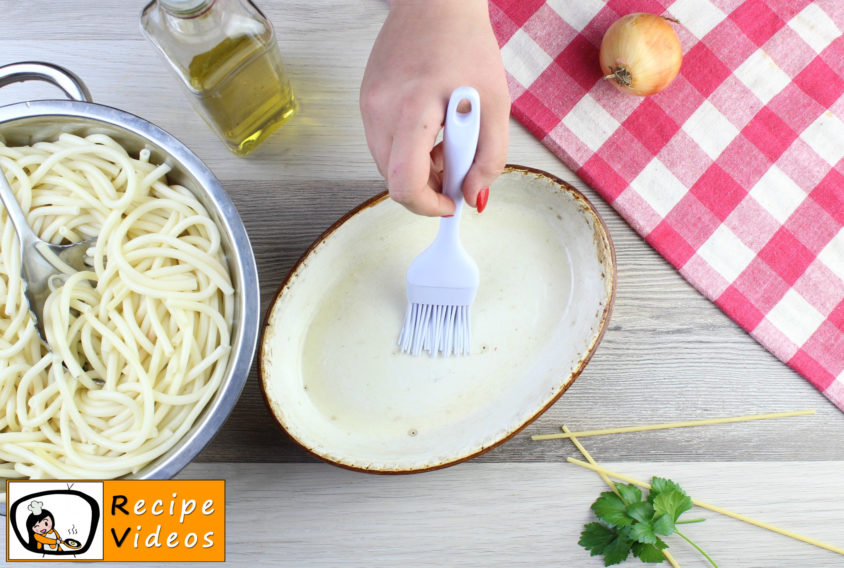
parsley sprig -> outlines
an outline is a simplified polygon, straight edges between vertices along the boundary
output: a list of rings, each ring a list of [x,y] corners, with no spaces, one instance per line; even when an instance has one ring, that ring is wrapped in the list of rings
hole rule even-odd
[[[601,522],[592,522],[585,525],[580,537],[579,544],[591,552],[592,556],[603,554],[606,567],[626,561],[632,551],[634,556],[647,563],[657,563],[667,560],[663,551],[669,547],[660,537],[676,534],[691,544],[716,568],[717,564],[696,544],[676,528],[678,524],[700,521],[680,521],[679,517],[693,507],[692,500],[679,485],[668,479],[653,477],[649,494],[644,501],[642,491],[633,484],[616,484],[617,494],[611,491],[603,492],[591,507]]]

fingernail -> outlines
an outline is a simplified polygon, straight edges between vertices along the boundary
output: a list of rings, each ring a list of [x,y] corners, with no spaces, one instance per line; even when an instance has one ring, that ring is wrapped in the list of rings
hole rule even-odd
[[[441,217],[446,218],[450,218],[454,216],[453,214],[449,215],[444,215]]]
[[[489,188],[484,188],[478,193],[477,200],[477,209],[478,213],[482,213],[485,208],[486,207],[489,195]]]

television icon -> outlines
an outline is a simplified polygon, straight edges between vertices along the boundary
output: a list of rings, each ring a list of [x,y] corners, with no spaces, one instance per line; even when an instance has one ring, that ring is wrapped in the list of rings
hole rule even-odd
[[[101,560],[103,556],[102,502],[103,498],[102,482],[75,482],[9,481],[7,485],[7,498],[9,505],[7,513],[7,560]]]

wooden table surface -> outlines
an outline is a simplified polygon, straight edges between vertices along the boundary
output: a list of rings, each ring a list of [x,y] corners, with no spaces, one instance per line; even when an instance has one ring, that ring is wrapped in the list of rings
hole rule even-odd
[[[548,171],[572,183],[593,202],[609,226],[617,250],[618,291],[610,325],[592,361],[563,398],[515,438],[472,461],[436,472],[396,477],[355,473],[320,463],[300,449],[275,426],[262,400],[255,365],[234,412],[213,441],[180,477],[227,479],[227,562],[238,566],[602,566],[576,543],[582,525],[592,519],[589,505],[605,487],[596,475],[563,462],[579,452],[566,441],[532,442],[529,435],[557,431],[565,422],[572,430],[814,408],[813,416],[689,429],[588,438],[582,441],[600,463],[639,478],[671,476],[697,498],[844,548],[844,415],[806,381],[777,360],[692,287],[589,188],[514,120],[508,161]],[[192,111],[177,82],[139,31],[140,0],[6,2],[0,23],[0,64],[39,59],[68,67],[87,83],[96,101],[140,115],[178,137],[214,171],[237,206],[252,240],[260,272],[262,311],[266,309],[283,277],[309,244],[347,210],[385,188],[366,147],[358,109],[358,88],[369,50],[388,8],[381,0],[259,2],[273,23],[302,108],[297,117],[247,159],[231,155]],[[708,520],[686,530],[723,567],[844,566],[844,557],[713,513],[702,512]],[[29,82],[0,89],[0,105],[33,98],[58,98],[55,87]],[[709,566],[695,550],[675,536],[668,538],[674,557],[683,568]]]

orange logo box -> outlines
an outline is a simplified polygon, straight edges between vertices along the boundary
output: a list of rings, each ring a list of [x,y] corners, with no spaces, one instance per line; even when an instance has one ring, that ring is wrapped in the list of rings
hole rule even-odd
[[[103,561],[150,561],[155,562],[178,561],[225,561],[225,482],[221,480],[116,480],[103,482]]]

